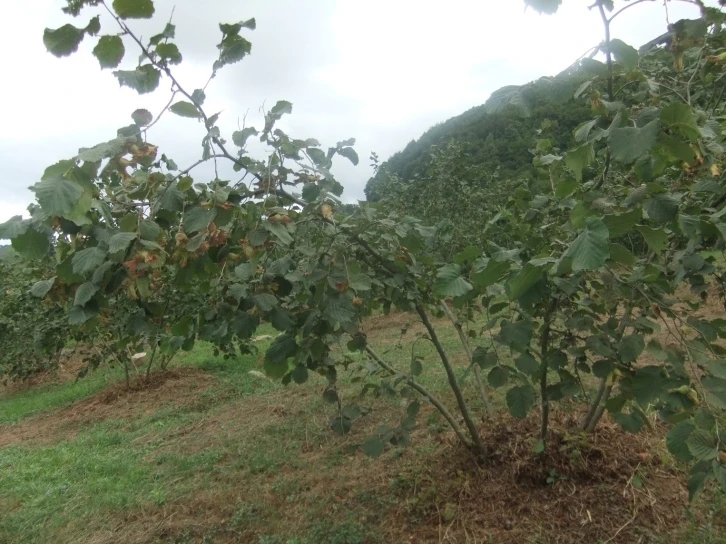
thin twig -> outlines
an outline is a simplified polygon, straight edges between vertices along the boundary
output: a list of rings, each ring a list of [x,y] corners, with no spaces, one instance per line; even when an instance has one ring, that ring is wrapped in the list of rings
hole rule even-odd
[[[442,299],[441,304],[442,308],[452,323],[458,334],[460,341],[466,352],[469,362],[473,367],[475,378],[477,382],[482,400],[488,415],[491,417],[493,416],[493,411],[489,397],[484,385],[478,365],[474,363],[472,350],[467,338],[458,320],[446,302]]]
[[[401,378],[412,388],[417,391],[429,400],[437,409],[447,421],[461,442],[467,447],[471,447],[472,443],[456,420],[443,403],[423,386],[414,380],[412,377],[404,375],[398,372],[380,357],[370,346],[366,345],[365,350],[368,355],[380,366],[391,374]]]
[[[457,382],[453,368],[445,351],[439,339],[435,329],[431,323],[425,310],[421,303],[417,303],[415,308],[429,334],[431,340],[435,347],[446,372],[449,384],[455,396],[460,411],[475,447],[480,452],[484,452],[484,446],[472,418],[466,401]]]

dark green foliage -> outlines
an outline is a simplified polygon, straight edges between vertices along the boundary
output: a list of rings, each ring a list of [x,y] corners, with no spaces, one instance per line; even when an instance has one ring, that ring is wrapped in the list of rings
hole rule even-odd
[[[8,246],[0,246],[0,346],[0,382],[9,379],[25,378],[41,370],[45,370],[57,364],[60,351],[71,338],[69,333],[65,314],[58,304],[39,304],[39,298],[43,298],[56,282],[50,276],[52,270],[46,266],[28,265]]]
[[[571,99],[562,101],[554,98],[572,96],[572,92],[583,79],[580,74],[543,79],[522,87],[508,87],[494,93],[488,102],[433,127],[382,164],[373,178],[368,182],[365,192],[369,201],[380,201],[388,198],[385,188],[387,177],[394,176],[403,183],[419,184],[430,175],[430,168],[437,154],[431,147],[441,148],[455,142],[461,153],[457,160],[458,172],[452,173],[476,189],[506,179],[521,178],[527,180],[536,179],[536,171],[531,164],[533,139],[546,121],[550,145],[557,149],[564,149],[573,142],[572,130],[590,115],[587,107]],[[510,94],[514,91],[520,94],[528,106],[525,112],[510,100],[506,102],[500,99],[501,94]],[[414,204],[414,213],[418,211]],[[464,172],[469,175],[460,176]]]

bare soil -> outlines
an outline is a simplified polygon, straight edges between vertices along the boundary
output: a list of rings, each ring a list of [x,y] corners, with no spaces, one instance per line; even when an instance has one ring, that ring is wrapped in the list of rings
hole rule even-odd
[[[152,374],[148,382],[142,377],[136,378],[128,389],[124,381],[112,384],[85,398],[77,400],[65,408],[26,418],[15,424],[0,425],[0,447],[22,443],[31,443],[46,444],[73,437],[79,428],[94,422],[110,418],[127,420],[151,414],[161,406],[181,406],[194,402],[200,392],[209,387],[216,380],[212,375],[196,369],[186,367]]]

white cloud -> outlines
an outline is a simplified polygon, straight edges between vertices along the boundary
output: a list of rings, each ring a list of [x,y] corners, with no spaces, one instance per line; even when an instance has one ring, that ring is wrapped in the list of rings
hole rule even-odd
[[[297,137],[316,137],[327,145],[354,136],[362,163],[356,168],[339,161],[335,171],[346,187],[345,199],[359,198],[370,173],[367,158],[372,150],[385,159],[432,125],[484,102],[491,92],[504,85],[522,83],[559,72],[602,39],[602,27],[597,13],[580,0],[566,0],[559,14],[549,17],[525,10],[522,0],[463,0],[324,0],[250,0],[242,5],[233,0],[156,0],[158,20],[129,22],[145,37],[159,30],[174,7],[178,43],[186,61],[176,71],[189,90],[205,84],[219,36],[217,23],[257,17],[258,29],[248,35],[253,43],[253,55],[241,63],[225,68],[209,87],[208,111],[222,111],[221,127],[233,131],[246,112],[259,124],[259,105],[285,99],[294,103],[294,112],[283,124]],[[46,166],[74,154],[79,148],[112,138],[117,128],[130,122],[129,114],[140,106],[157,112],[168,98],[166,83],[153,95],[140,97],[128,89],[121,89],[109,71],[101,72],[90,52],[96,40],[86,39],[77,55],[58,60],[47,53],[42,43],[42,29],[68,23],[58,0],[35,0],[8,3],[5,20],[13,23],[0,34],[5,80],[0,90],[5,130],[0,135],[0,222],[22,212],[33,197],[27,187],[37,181]],[[198,157],[203,130],[194,121],[167,116],[152,137],[180,166],[191,164]],[[636,46],[664,31],[665,17],[661,2],[645,2],[624,13],[613,25],[614,35]],[[670,20],[698,16],[695,6],[676,2],[670,4]],[[196,172],[200,179],[214,174],[211,165]],[[109,18],[102,16],[102,32],[111,28]],[[133,64],[137,51],[129,52],[126,61]],[[90,12],[81,15],[81,25],[91,16]]]

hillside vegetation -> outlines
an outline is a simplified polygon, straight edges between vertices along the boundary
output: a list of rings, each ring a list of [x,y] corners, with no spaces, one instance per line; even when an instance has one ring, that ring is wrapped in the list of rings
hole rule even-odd
[[[368,200],[374,202],[386,200],[385,180],[386,176],[395,176],[403,183],[415,183],[420,178],[426,177],[435,155],[432,145],[438,148],[454,144],[461,152],[456,161],[459,168],[476,167],[477,176],[468,181],[483,186],[493,181],[516,178],[533,179],[537,175],[532,163],[534,139],[543,128],[550,138],[552,147],[561,150],[573,143],[573,130],[581,123],[589,118],[590,111],[586,104],[573,98],[574,93],[584,79],[580,72],[568,73],[552,78],[547,77],[523,86],[508,86],[498,90],[483,104],[436,125],[381,164],[375,176],[368,181],[365,191]]]

